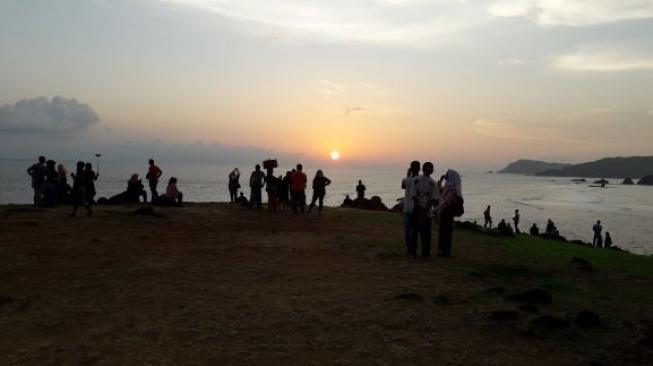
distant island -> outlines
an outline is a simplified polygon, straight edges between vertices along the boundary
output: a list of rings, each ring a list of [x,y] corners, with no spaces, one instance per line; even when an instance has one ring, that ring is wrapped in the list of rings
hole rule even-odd
[[[503,169],[497,172],[501,174],[513,174],[534,175],[544,171],[560,169],[571,166],[571,164],[550,162],[541,161],[533,160],[521,159],[511,163]]]
[[[608,178],[628,178],[639,179],[649,175],[653,174],[653,156],[637,156],[635,157],[622,157],[606,158],[595,161],[572,165],[560,168],[554,168],[548,169],[535,173],[536,176],[569,177]]]

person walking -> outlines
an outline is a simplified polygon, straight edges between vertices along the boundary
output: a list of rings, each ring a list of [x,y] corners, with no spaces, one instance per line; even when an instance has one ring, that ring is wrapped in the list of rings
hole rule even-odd
[[[91,216],[93,212],[92,211],[88,202],[87,192],[87,188],[88,180],[85,175],[86,175],[85,164],[83,161],[78,161],[76,167],[76,172],[71,174],[73,181],[72,197],[73,201],[73,212],[68,216],[72,217],[76,216],[79,205],[83,205],[87,211],[87,216]]]
[[[326,192],[326,186],[331,185],[331,180],[325,177],[322,170],[317,170],[317,171],[312,183],[313,194],[311,202],[309,206],[308,213],[310,213],[315,206],[316,200],[318,203],[318,213],[321,213],[323,206],[323,202]]]
[[[34,205],[39,205],[42,199],[45,182],[46,174],[46,158],[43,156],[39,156],[38,162],[30,166],[27,170],[28,175],[31,177],[31,185],[34,192],[34,196],[33,201]]]
[[[453,235],[453,231],[454,217],[462,215],[464,211],[463,206],[464,202],[462,192],[460,174],[454,170],[449,169],[446,174],[442,177],[438,183],[438,187],[442,189],[441,194],[441,202],[437,209],[440,218],[439,225],[438,250],[438,256],[447,257],[451,257],[451,250]],[[442,187],[443,180],[446,182]]]
[[[520,218],[520,213],[519,209],[516,209],[515,212],[515,216],[514,214],[513,220],[515,232],[516,234],[520,234],[521,232],[519,228]]]
[[[601,224],[601,223],[600,219],[593,227],[594,236],[593,239],[593,246],[601,248],[603,245],[602,230],[603,228]]]
[[[162,171],[155,163],[153,159],[149,159],[148,163],[149,163],[148,171],[146,175],[146,179],[148,180],[151,193],[151,200],[153,201],[159,196],[157,190],[158,181],[162,175]]]
[[[486,209],[483,214],[484,214],[484,228],[492,228],[492,227],[491,206],[489,204]]]
[[[265,184],[265,174],[261,170],[260,164],[256,164],[255,169],[251,174],[249,183],[251,191],[250,198],[250,202],[252,206],[256,206],[256,208],[262,208],[262,189]]]
[[[404,219],[404,236],[407,256],[416,251],[412,249],[417,247],[417,239],[415,231],[415,228],[418,224],[416,220],[416,216],[414,213],[414,202],[412,198],[412,191],[414,179],[419,176],[420,168],[420,161],[412,161],[408,170],[407,175],[402,181],[401,187],[404,191],[403,207]]]
[[[415,178],[413,182],[412,192],[412,196],[414,204],[414,211],[417,216],[417,222],[415,234],[420,236],[421,242],[421,255],[423,259],[429,259],[431,256],[431,244],[432,208],[438,206],[439,196],[439,192],[436,182],[430,177],[434,170],[434,165],[430,162],[425,162],[422,167],[422,175]],[[412,258],[416,257],[416,247],[411,247],[409,254]]]
[[[306,199],[305,192],[307,180],[306,175],[302,172],[303,168],[302,164],[297,164],[295,171],[291,173],[291,197],[293,213],[298,215],[298,207],[299,211],[302,215],[304,214]]]
[[[229,174],[228,179],[228,189],[230,193],[230,201],[231,203],[235,203],[238,197],[238,189],[240,188],[239,177],[240,179],[240,174],[238,168],[234,168],[234,170]]]

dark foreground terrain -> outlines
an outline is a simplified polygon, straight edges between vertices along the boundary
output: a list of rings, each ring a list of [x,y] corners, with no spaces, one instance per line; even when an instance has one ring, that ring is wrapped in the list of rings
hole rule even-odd
[[[191,204],[182,208],[156,209],[157,216],[132,214],[136,207],[99,207],[93,218],[67,218],[68,209],[36,210],[23,206],[0,206],[0,365],[385,365],[653,365],[653,258],[522,237],[510,239],[457,229],[453,257],[426,262],[406,260],[403,255],[401,215],[330,208],[321,216],[297,217],[244,209],[223,204]]]

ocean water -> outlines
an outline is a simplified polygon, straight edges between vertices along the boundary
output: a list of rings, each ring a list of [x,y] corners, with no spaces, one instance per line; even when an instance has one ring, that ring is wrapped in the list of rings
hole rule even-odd
[[[624,186],[615,181],[606,188],[589,187],[590,183],[575,184],[570,178],[554,178],[480,173],[462,171],[465,212],[463,219],[482,223],[483,211],[487,205],[491,205],[495,225],[503,218],[511,223],[515,208],[521,212],[521,230],[526,231],[534,222],[543,230],[549,217],[553,220],[564,237],[592,241],[592,224],[601,219],[605,230],[610,232],[616,245],[636,253],[649,255],[653,253],[653,187],[637,186]],[[366,170],[342,168],[325,169],[325,175],[334,182],[328,187],[325,204],[329,206],[339,206],[347,194],[355,198],[355,189],[358,179],[362,179],[367,188],[366,196],[379,195],[388,207],[392,207],[403,194],[400,185],[406,171],[385,169]],[[165,183],[170,176],[176,176],[179,180],[178,186],[187,201],[200,202],[228,202],[227,177],[233,166],[160,164],[164,174],[159,190],[165,190]],[[4,177],[5,183],[0,191],[0,204],[14,203],[18,204],[31,203],[32,195],[29,176],[25,173],[31,161],[0,161],[0,176]],[[98,197],[114,195],[125,190],[127,180],[132,173],[139,173],[143,179],[147,168],[146,164],[122,164],[101,162],[99,179],[96,185]],[[246,187],[251,168],[240,166],[242,187]],[[316,169],[305,167],[306,172],[311,180]],[[275,172],[279,175],[290,167],[282,167]],[[69,169],[73,167],[73,162],[63,162]],[[436,170],[434,177],[438,177],[445,172]],[[306,195],[310,199],[310,187]],[[245,194],[250,196],[247,188]]]

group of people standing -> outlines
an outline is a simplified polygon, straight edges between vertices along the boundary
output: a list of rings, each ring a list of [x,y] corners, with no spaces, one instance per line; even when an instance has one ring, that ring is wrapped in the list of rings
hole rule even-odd
[[[31,184],[34,191],[34,205],[40,206],[51,207],[62,204],[73,204],[73,211],[70,216],[75,216],[79,207],[84,205],[88,217],[93,212],[91,206],[97,202],[95,198],[97,194],[95,184],[100,174],[95,172],[90,162],[77,161],[75,172],[68,175],[64,164],[58,164],[53,160],[46,160],[45,156],[40,156],[37,162],[28,168],[27,172],[31,178]],[[146,178],[149,183],[152,203],[167,204],[181,204],[183,195],[177,188],[177,178],[171,177],[164,195],[159,195],[157,189],[158,183],[163,171],[150,158]],[[147,202],[147,195],[141,180],[137,174],[133,174],[127,183],[126,191],[108,199],[104,198],[97,200],[101,203],[116,203],[139,202],[142,196],[143,202]],[[72,188],[68,183],[69,175],[72,180]]]
[[[447,257],[451,256],[451,249],[454,217],[462,215],[464,210],[460,176],[456,171],[449,169],[437,182],[430,177],[434,171],[434,165],[429,161],[420,166],[420,162],[412,161],[406,176],[403,180],[401,186],[405,193],[403,203],[403,211],[405,218],[404,226],[406,249],[407,255],[412,258],[416,258],[418,240],[421,241],[421,257],[428,260],[431,256],[431,244],[432,222],[435,217],[439,219],[438,248],[437,255]]]
[[[72,188],[68,183],[68,174],[64,164],[58,164],[53,160],[46,160],[45,156],[40,156],[35,164],[31,165],[26,171],[31,178],[31,183],[34,193],[34,205],[49,207],[55,206],[59,204],[73,204],[73,211],[70,216],[75,216],[79,206],[82,205],[87,209],[87,215],[92,215],[91,205],[94,201],[96,195],[95,182],[100,175],[94,171],[91,163],[80,161],[77,162],[75,172],[70,174],[73,184]]]
[[[239,171],[237,167],[229,174],[228,181],[231,202],[258,208],[262,208],[262,191],[265,187],[268,199],[268,210],[276,211],[290,206],[294,214],[304,214],[306,203],[306,191],[308,179],[304,172],[302,164],[297,164],[295,168],[286,172],[285,176],[274,176],[274,170],[277,166],[276,160],[268,160],[264,162],[266,173],[261,170],[261,166],[257,164],[250,176],[249,182],[250,190],[250,196],[249,201],[241,191],[239,196],[237,191],[241,188]],[[325,176],[322,170],[318,169],[312,181],[313,194],[308,210],[309,214],[317,204],[319,214],[322,210],[327,186],[331,184],[331,180]]]

